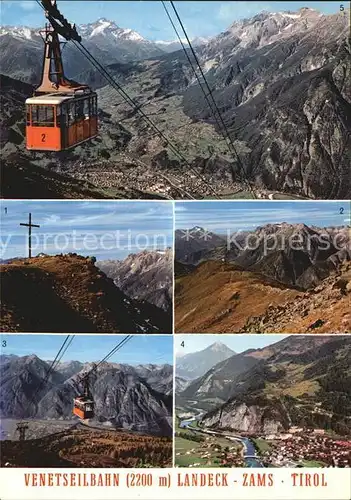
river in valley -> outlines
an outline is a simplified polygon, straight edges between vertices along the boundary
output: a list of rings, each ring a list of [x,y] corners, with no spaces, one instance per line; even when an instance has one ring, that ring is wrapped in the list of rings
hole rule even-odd
[[[194,432],[205,433],[219,436],[227,439],[230,441],[242,442],[243,447],[245,466],[251,468],[263,468],[264,466],[257,454],[257,452],[254,443],[250,439],[246,437],[227,435],[223,433],[215,431],[210,431],[206,429],[198,429],[195,427],[191,427],[191,425],[194,421],[199,419],[194,416],[185,420],[183,420],[179,423],[180,428],[186,428]]]

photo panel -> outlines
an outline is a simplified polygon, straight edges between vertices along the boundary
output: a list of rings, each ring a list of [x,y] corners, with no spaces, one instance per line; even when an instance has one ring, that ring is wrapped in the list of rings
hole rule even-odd
[[[351,199],[348,111],[351,97],[347,83],[350,71],[348,45],[350,22],[348,2],[334,1],[275,2],[257,1],[253,4],[211,1],[150,2],[90,0],[88,4],[49,0],[14,2],[3,0],[2,7],[1,51],[3,118],[5,132],[2,139],[3,161],[2,196],[6,198],[44,199],[109,198],[150,199]]]
[[[0,378],[1,400],[1,467],[102,468],[113,468],[172,467],[173,459],[173,339],[170,335],[159,336],[139,335],[29,335],[28,334],[1,334]]]
[[[348,500],[351,475],[351,282],[350,43],[350,7],[341,1],[326,2],[142,1],[2,0],[0,33],[1,97],[0,275],[1,295],[0,332],[0,500],[124,499],[265,500]]]
[[[175,339],[175,467],[216,468],[317,468],[325,467],[342,468],[351,467],[350,450],[350,417],[351,411],[349,391],[350,381],[349,368],[351,361],[351,335],[177,335]]]
[[[2,305],[1,330],[6,332],[111,333],[171,333],[173,308],[173,205],[167,202],[119,201],[24,201],[8,200],[1,203],[2,241],[0,269],[2,288]]]
[[[341,201],[232,201],[201,201],[197,202],[175,202],[175,333],[351,333],[351,288],[350,203]]]

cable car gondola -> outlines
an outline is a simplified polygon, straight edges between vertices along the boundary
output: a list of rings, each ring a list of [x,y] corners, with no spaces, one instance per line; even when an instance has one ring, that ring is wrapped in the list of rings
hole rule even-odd
[[[89,387],[88,375],[87,375],[80,380],[84,385],[84,392],[81,396],[74,398],[73,407],[73,414],[77,416],[82,420],[87,419],[93,418],[95,414],[94,410],[95,404],[90,392]]]
[[[34,96],[26,99],[26,146],[28,150],[57,151],[63,151],[85,142],[97,136],[98,129],[97,112],[97,94],[87,86],[66,78],[64,74],[59,37],[59,33],[67,39],[80,39],[74,27],[71,27],[63,17],[58,15],[56,11],[56,3],[45,2],[46,8],[51,9],[45,12],[51,24],[45,26],[45,30],[41,32],[45,44],[41,83],[34,92]],[[63,28],[56,22],[53,15],[65,23]]]

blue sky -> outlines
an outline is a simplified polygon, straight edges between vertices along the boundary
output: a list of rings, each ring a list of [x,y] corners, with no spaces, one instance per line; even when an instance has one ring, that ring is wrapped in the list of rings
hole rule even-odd
[[[32,223],[41,226],[32,230],[32,256],[42,252],[51,255],[62,253],[75,252],[85,256],[93,255],[100,259],[122,259],[131,253],[137,253],[145,249],[154,250],[161,250],[172,245],[173,221],[173,208],[171,203],[152,201],[106,201],[93,202],[89,201],[30,201],[2,200],[0,204],[1,235],[0,240],[0,258],[5,259],[18,256],[27,256],[27,243],[28,229],[18,224],[28,222],[28,213],[32,212]]]
[[[221,342],[237,353],[245,351],[252,348],[256,349],[264,347],[280,341],[287,337],[286,335],[243,335],[239,334],[231,335],[227,335],[223,334],[219,335],[207,335],[175,335],[174,346],[174,350],[177,356],[203,350],[216,342]],[[184,342],[184,346],[180,345]]]
[[[312,1],[280,2],[265,0],[260,2],[256,1],[237,2],[231,1],[176,1],[175,4],[190,37],[203,36],[213,36],[223,31],[236,20],[253,16],[263,10],[274,12],[285,11],[295,11],[302,7],[310,7],[327,14],[337,12],[343,0],[314,2]],[[81,24],[91,23],[103,17],[114,22],[121,27],[133,29],[146,38],[152,40],[172,40],[176,38],[167,18],[161,2],[157,1],[86,1],[74,0],[66,1],[60,0],[57,5],[65,17],[72,23]],[[24,25],[34,27],[42,26],[44,21],[43,12],[35,2],[30,0],[5,1],[1,2],[2,6],[1,25]],[[346,8],[348,2],[344,2]]]
[[[139,335],[134,337],[123,346],[108,360],[111,362],[122,363],[134,365],[151,363],[156,364],[173,364],[173,340],[171,336],[159,336]],[[53,360],[63,343],[66,337],[65,335],[25,335],[11,334],[9,335],[1,335],[0,354],[14,354],[20,356],[24,356],[34,354],[44,360]],[[76,335],[61,361],[66,361],[75,360],[83,362],[99,361],[105,357],[126,335]],[[2,347],[4,339],[6,342],[6,347]]]
[[[232,232],[242,230],[251,230],[268,223],[303,223],[320,227],[350,225],[350,203],[341,201],[308,201],[288,202],[284,201],[222,202],[213,201],[209,202],[175,202],[175,229],[189,229],[195,226],[200,226],[209,231],[226,234],[228,229]],[[339,214],[342,207],[343,213]]]

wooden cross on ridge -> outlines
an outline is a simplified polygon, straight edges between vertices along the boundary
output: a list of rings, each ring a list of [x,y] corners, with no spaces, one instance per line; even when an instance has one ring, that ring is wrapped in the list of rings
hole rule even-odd
[[[31,238],[32,234],[31,231],[32,227],[40,228],[39,227],[41,226],[39,225],[32,224],[31,212],[30,214],[29,212],[29,222],[27,223],[20,223],[21,226],[25,226],[28,227],[28,247],[29,257],[30,259],[32,255],[31,250],[32,250],[31,245]]]

